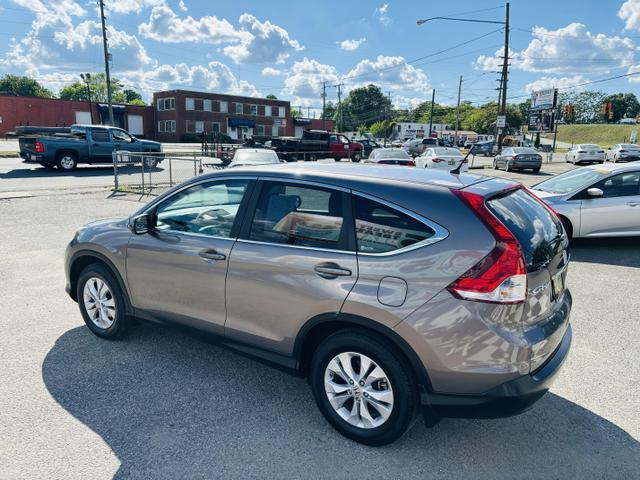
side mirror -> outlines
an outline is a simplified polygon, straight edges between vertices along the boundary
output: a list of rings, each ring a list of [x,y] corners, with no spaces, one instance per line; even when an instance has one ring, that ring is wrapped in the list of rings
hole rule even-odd
[[[151,214],[143,214],[132,218],[130,224],[130,228],[134,234],[138,235],[142,235],[147,233],[153,230],[155,226],[154,221],[155,217]]]
[[[587,195],[592,198],[599,198],[603,197],[604,193],[600,188],[592,187],[587,190]]]

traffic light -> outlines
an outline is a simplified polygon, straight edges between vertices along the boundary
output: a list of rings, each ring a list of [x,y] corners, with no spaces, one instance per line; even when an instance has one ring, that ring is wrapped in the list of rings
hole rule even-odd
[[[601,105],[600,112],[601,116],[605,117],[607,114],[607,103],[605,102],[604,101]]]
[[[574,116],[574,105],[572,104],[570,104],[568,105],[569,109],[569,116],[572,117]]]
[[[563,116],[564,118],[568,118],[570,115],[570,104],[565,104],[563,107]]]

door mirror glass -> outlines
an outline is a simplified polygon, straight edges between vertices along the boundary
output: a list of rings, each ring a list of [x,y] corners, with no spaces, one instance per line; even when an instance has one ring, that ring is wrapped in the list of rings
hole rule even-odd
[[[604,193],[600,188],[599,188],[592,187],[587,190],[587,195],[592,198],[598,198],[603,197]]]
[[[143,214],[133,218],[130,225],[131,230],[137,235],[143,235],[154,229],[154,216],[151,214]]]

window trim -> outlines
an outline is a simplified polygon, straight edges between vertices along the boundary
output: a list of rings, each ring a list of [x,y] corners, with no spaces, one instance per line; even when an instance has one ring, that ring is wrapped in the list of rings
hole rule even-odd
[[[372,195],[352,190],[352,195],[361,197],[381,204],[406,215],[434,230],[434,235],[426,239],[411,245],[387,252],[373,253],[363,252],[357,251],[357,238],[355,247],[358,255],[369,257],[387,257],[401,254],[440,242],[449,236],[449,231],[437,223],[417,213],[393,203]],[[355,226],[356,214],[354,210],[352,214],[353,220],[353,231],[355,237]],[[352,208],[355,206],[355,202],[351,202]]]
[[[195,103],[196,99],[192,97],[185,97],[185,111],[196,111]],[[193,107],[194,108],[189,108],[189,103],[191,103]]]

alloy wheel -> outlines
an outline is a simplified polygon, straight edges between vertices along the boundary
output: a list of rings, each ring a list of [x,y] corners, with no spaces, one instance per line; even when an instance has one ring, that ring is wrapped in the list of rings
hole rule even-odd
[[[394,395],[392,387],[387,375],[382,368],[366,355],[354,352],[345,352],[337,355],[329,362],[325,370],[324,379],[325,391],[330,404],[334,410],[343,420],[356,427],[367,429],[379,427],[389,419],[394,407]]]
[[[107,283],[99,277],[91,277],[86,281],[83,291],[84,306],[87,313],[92,322],[98,327],[102,329],[107,329],[111,327],[115,321],[116,315],[116,306],[114,297]]]
[[[59,161],[59,165],[65,170],[72,170],[75,166],[75,160],[72,156],[66,155],[65,155],[61,157]]]

